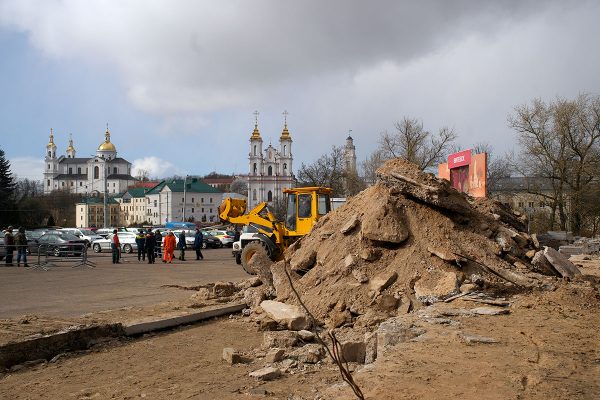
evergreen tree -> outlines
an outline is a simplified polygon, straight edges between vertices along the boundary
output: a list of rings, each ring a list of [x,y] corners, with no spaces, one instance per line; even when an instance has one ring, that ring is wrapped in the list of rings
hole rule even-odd
[[[14,201],[14,193],[16,185],[10,169],[10,162],[5,157],[5,152],[0,148],[0,226],[4,226],[12,223],[12,222],[17,220]]]

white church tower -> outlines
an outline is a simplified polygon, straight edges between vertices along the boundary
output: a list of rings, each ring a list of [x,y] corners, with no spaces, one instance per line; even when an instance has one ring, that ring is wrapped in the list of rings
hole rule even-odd
[[[51,192],[54,187],[54,178],[58,173],[58,160],[56,154],[57,147],[54,141],[53,129],[51,127],[50,131],[49,142],[46,147],[46,154],[44,159],[45,163],[44,174],[44,182],[43,182],[45,194]]]
[[[288,113],[284,112],[285,117],[283,130],[280,136],[279,150],[270,144],[266,149],[263,149],[263,141],[258,126],[258,112],[255,112],[255,126],[250,138],[249,168],[248,181],[248,208],[251,209],[261,202],[265,202],[272,203],[282,196],[282,190],[285,188],[291,188],[295,186],[295,179],[292,168],[293,159],[292,148],[292,139],[287,126],[287,117]]]
[[[357,173],[356,164],[356,149],[353,143],[353,139],[349,134],[346,140],[346,144],[344,148],[344,156],[345,166],[346,172],[351,173]]]

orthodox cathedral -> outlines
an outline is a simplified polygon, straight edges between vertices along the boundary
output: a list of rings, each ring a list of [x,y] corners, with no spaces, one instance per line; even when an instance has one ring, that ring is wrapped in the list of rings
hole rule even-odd
[[[117,151],[115,146],[110,140],[110,133],[107,126],[105,134],[105,140],[99,146],[94,157],[78,158],[71,137],[65,155],[57,156],[57,150],[52,129],[51,128],[49,142],[46,147],[45,163],[43,174],[44,193],[47,194],[55,190],[65,190],[70,192],[91,195],[96,195],[104,193],[104,181],[106,183],[109,194],[113,194],[125,192],[129,186],[133,185],[137,180],[131,176],[131,163],[124,159],[117,157]]]
[[[285,118],[284,123],[284,127],[279,139],[279,148],[275,148],[270,144],[263,150],[263,141],[258,126],[258,114],[256,111],[255,116],[255,126],[250,138],[249,168],[248,181],[248,209],[252,209],[258,204],[264,201],[271,202],[282,196],[282,190],[285,188],[293,188],[296,182],[293,173],[292,164],[293,160],[292,149],[292,139],[287,126],[287,112],[284,112]]]

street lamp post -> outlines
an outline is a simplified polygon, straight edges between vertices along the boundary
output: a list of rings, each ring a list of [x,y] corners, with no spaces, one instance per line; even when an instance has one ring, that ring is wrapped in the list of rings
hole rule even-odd
[[[182,222],[186,222],[186,193],[187,179],[188,175],[185,175],[184,181],[183,194],[183,215]]]
[[[108,190],[106,160],[102,156],[103,162],[103,172],[104,198],[103,202],[104,204],[104,213],[103,217],[104,221],[103,222],[104,228],[108,228],[109,222],[108,224],[109,219],[108,214]]]

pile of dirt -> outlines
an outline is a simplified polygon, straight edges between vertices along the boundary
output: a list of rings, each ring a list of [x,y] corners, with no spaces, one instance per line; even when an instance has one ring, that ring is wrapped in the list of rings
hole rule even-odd
[[[574,278],[580,274],[576,267],[558,255],[540,249],[536,239],[524,232],[528,223],[525,216],[489,199],[474,199],[452,188],[448,182],[423,172],[407,161],[398,159],[387,162],[377,173],[379,180],[376,184],[350,199],[346,204],[322,218],[309,234],[289,248],[285,255],[286,259],[272,266],[272,286],[279,301],[291,304],[299,304],[284,271],[288,262],[293,284],[304,303],[319,323],[331,328],[346,327],[369,329],[388,318],[466,293],[481,290],[502,295],[538,289],[552,289],[560,278]],[[262,297],[256,296],[255,306]]]

